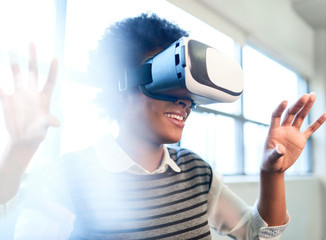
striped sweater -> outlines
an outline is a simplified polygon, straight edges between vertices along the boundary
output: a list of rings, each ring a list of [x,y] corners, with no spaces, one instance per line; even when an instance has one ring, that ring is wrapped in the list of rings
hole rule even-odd
[[[170,156],[182,170],[179,174],[170,168],[164,173],[149,175],[139,175],[126,172],[116,173],[110,173],[103,169],[98,160],[95,153],[91,148],[87,150],[66,155],[62,160],[63,164],[58,172],[60,177],[54,181],[53,188],[60,202],[70,209],[77,216],[71,239],[210,239],[210,232],[207,220],[207,206],[208,194],[212,179],[212,171],[209,165],[192,152],[184,149],[169,149]]]

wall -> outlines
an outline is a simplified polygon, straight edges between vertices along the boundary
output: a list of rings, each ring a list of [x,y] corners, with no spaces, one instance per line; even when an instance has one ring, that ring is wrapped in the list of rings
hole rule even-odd
[[[323,224],[322,226],[323,213],[321,210],[323,207],[323,202],[324,198],[322,193],[323,185],[322,181],[316,177],[305,177],[301,178],[288,178],[286,182],[287,202],[287,207],[290,217],[290,222],[281,239],[290,240],[323,240]],[[240,197],[244,199],[247,204],[253,205],[256,200],[259,184],[257,181],[247,181],[241,178],[235,181],[228,182],[228,184],[232,190],[236,192]],[[218,240],[231,239],[228,237],[223,237],[213,233],[214,239]],[[226,177],[226,183],[228,180]]]
[[[326,97],[322,93],[326,93],[326,32],[326,28],[322,29],[316,29],[315,56],[315,63],[316,61],[315,69],[315,75],[314,80],[311,84],[314,90],[319,98],[317,103],[319,108],[325,112],[326,106]],[[325,203],[326,197],[326,163],[325,159],[326,153],[326,131],[324,126],[322,131],[318,132],[314,138],[313,146],[313,150],[315,166],[315,171],[317,175],[322,179],[323,186],[322,191],[322,196]],[[323,214],[323,220],[322,218],[324,229],[326,224],[326,208],[324,207],[320,210]],[[312,114],[314,118],[317,118],[319,113],[315,110]],[[326,240],[326,230],[324,230],[323,235]]]
[[[316,29],[315,52],[315,74],[313,80],[310,85],[311,87],[316,93],[318,97],[317,102],[318,109],[315,109],[312,113],[312,118],[315,119],[319,116],[320,112],[325,111],[326,107],[326,99],[325,95],[326,91],[326,29]],[[318,175],[325,175],[326,171],[326,163],[325,159],[326,153],[326,131],[324,127],[321,132],[318,132],[315,137],[314,135],[313,150],[315,162],[315,170]]]

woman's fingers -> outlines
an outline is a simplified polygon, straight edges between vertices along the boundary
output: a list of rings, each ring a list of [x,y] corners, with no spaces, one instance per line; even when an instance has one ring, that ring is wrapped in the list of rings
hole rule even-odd
[[[29,46],[29,53],[28,68],[29,80],[28,85],[29,83],[29,89],[35,92],[37,91],[38,79],[38,72],[37,61],[36,50],[35,46],[32,42]],[[14,87],[15,91],[19,91],[23,89],[25,85],[23,81],[22,76],[19,65],[16,63],[12,63],[11,66],[11,71],[12,69]]]
[[[304,134],[307,139],[326,121],[326,113],[323,113],[315,122],[308,126],[308,127],[304,132]]]
[[[310,93],[309,95],[307,94],[302,95],[286,112],[286,114],[280,126],[291,126],[299,130],[314,104],[316,99],[315,93]],[[306,130],[303,133],[306,139],[307,139],[322,125],[323,125],[326,120],[326,112],[320,116],[314,123],[310,124]],[[286,106],[285,101],[283,101],[273,113],[272,118],[271,125],[271,129],[279,126],[281,116]]]
[[[310,111],[312,107],[313,106],[316,99],[316,97],[315,93],[311,93],[310,95],[309,93],[309,97],[306,103],[296,115],[293,121],[292,125],[297,128],[300,129],[303,123],[303,122]]]
[[[32,43],[30,43],[29,48],[29,89],[36,92],[37,91],[38,79],[38,69],[37,62],[36,49],[34,44]]]
[[[29,59],[28,63],[29,77],[28,87],[30,91],[34,92],[38,92],[38,66],[37,61],[36,48],[34,44],[30,42],[29,49]],[[42,91],[45,96],[51,97],[51,95],[53,91],[56,80],[58,68],[58,60],[53,58],[50,68],[47,80],[45,83]],[[23,81],[22,76],[19,65],[16,63],[12,63],[11,66],[13,76],[14,88],[16,92],[18,92],[24,89],[25,89],[25,85]]]
[[[283,113],[286,108],[287,104],[287,101],[282,101],[284,102],[281,102],[277,108],[276,108],[272,114],[271,123],[271,129],[275,128],[273,127],[278,127],[280,126],[281,118],[281,117]]]
[[[294,119],[299,111],[304,107],[307,102],[309,98],[309,96],[308,94],[304,94],[289,108],[288,109],[284,118],[281,125],[284,126],[288,126],[292,124]]]
[[[58,68],[58,61],[57,59],[53,59],[51,63],[49,73],[48,78],[46,82],[42,91],[43,93],[44,94],[50,98],[52,94],[56,80]]]
[[[22,77],[19,66],[17,63],[12,63],[11,66],[12,73],[13,75],[13,79],[14,87],[15,91],[19,91],[23,89],[23,84],[24,86],[23,82]]]
[[[305,119],[309,113],[316,99],[316,97],[315,93],[311,93],[308,95],[309,94],[304,94],[300,99],[288,109],[286,114],[282,123],[282,126],[290,126],[290,125],[298,129],[300,129]],[[306,133],[311,132],[311,134],[309,136],[316,130],[318,129],[318,128],[322,123],[319,126],[318,123],[322,120],[317,120],[316,123],[312,124],[309,128],[311,129]],[[312,133],[311,131],[314,129],[315,129]]]

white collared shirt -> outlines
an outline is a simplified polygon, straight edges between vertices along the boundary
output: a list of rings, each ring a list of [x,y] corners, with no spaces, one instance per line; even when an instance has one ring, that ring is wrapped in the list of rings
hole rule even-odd
[[[104,168],[110,172],[122,172],[127,171],[131,173],[140,174],[155,174],[162,173],[166,171],[169,166],[176,172],[180,172],[181,170],[175,162],[170,156],[166,146],[164,146],[164,150],[162,160],[160,166],[155,171],[151,172],[145,169],[131,159],[111,136],[107,136],[99,141],[94,147],[96,153],[100,161]]]

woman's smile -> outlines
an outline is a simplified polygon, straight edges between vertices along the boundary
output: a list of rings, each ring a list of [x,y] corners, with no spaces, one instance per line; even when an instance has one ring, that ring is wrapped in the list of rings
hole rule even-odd
[[[184,127],[187,116],[187,113],[185,112],[170,112],[168,113],[164,113],[164,115],[168,118],[170,122],[174,124],[176,126],[180,128],[182,128]]]

